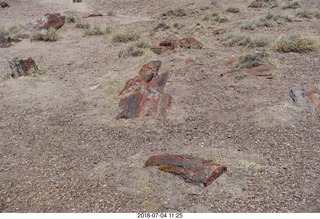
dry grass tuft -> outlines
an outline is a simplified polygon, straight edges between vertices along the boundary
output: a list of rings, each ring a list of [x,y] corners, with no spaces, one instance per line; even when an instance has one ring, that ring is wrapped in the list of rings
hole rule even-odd
[[[58,40],[58,38],[59,38],[56,30],[51,28],[49,30],[45,31],[46,30],[35,32],[35,33],[31,35],[30,40],[31,42],[36,41],[37,41],[54,42]]]
[[[275,15],[271,13],[268,13],[266,16],[262,17],[257,20],[255,20],[242,24],[241,27],[242,30],[254,30],[255,28],[262,27],[273,27],[283,23],[284,22],[292,22],[292,19],[288,16],[279,15]]]
[[[70,15],[69,14],[66,18],[66,22],[70,24],[73,23],[71,24],[76,23],[80,21],[80,18],[76,16]]]
[[[103,35],[107,32],[103,31],[100,27],[94,26],[96,27],[90,28],[85,30],[85,35],[90,35],[88,36],[97,35]]]
[[[228,46],[241,46],[251,48],[259,47],[263,47],[268,45],[270,44],[272,40],[267,36],[260,35],[253,37],[249,37],[248,35],[240,33],[234,33],[236,34],[231,34],[227,36],[222,38],[223,45]]]
[[[182,8],[179,8],[173,11],[173,15],[180,17],[182,16],[186,16],[187,14],[186,10]]]
[[[132,57],[136,57],[144,55],[144,49],[149,47],[149,46],[146,42],[142,41],[138,41],[138,42],[133,43],[129,45],[125,48],[120,51],[118,55],[120,59],[121,58]]]
[[[232,7],[228,7],[225,11],[229,13],[239,13],[240,11],[241,10],[237,7],[231,6]]]
[[[319,46],[319,39],[313,36],[308,34],[294,33],[290,33],[288,34],[282,35],[277,38],[272,45],[272,48],[277,51],[285,53],[292,52],[302,53],[311,51],[316,50]]]
[[[121,30],[115,30],[111,33],[112,35],[112,40],[113,42],[126,43],[131,41],[135,41],[139,39],[140,37],[137,33]]]
[[[297,18],[298,17],[305,18],[312,18],[313,14],[313,13],[305,9],[298,9],[296,13]]]
[[[240,68],[249,68],[256,67],[260,65],[270,63],[269,59],[270,55],[264,51],[265,52],[251,53],[246,53],[240,56],[238,60],[237,67]]]
[[[301,8],[301,6],[298,1],[293,1],[295,2],[288,2],[281,7],[283,9],[296,9]]]
[[[76,23],[76,28],[84,29],[88,29],[92,27],[91,26],[89,23],[84,22],[80,20]]]
[[[278,6],[278,1],[276,0],[253,0],[249,5],[248,7],[257,8],[261,8],[266,7],[273,8]]]

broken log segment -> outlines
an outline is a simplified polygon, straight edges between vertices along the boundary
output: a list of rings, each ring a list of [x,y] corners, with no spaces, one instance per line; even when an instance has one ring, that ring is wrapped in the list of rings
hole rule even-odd
[[[11,75],[13,78],[17,78],[21,76],[26,76],[30,74],[33,71],[38,69],[38,67],[35,62],[31,57],[25,58],[17,58],[17,57],[11,60],[8,60],[12,73]]]
[[[145,166],[148,167],[153,166],[157,166],[160,170],[174,174],[179,176],[183,178],[186,182],[191,183],[198,185],[202,184],[205,186],[209,185],[222,174],[227,171],[227,167],[222,165],[214,164],[213,163],[196,158],[190,157],[183,155],[161,154],[163,155],[158,155],[152,156],[145,162]]]

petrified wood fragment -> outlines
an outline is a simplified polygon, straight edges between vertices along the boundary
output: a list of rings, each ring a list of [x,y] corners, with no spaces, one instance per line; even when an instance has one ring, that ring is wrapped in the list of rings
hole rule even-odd
[[[290,90],[289,94],[293,101],[300,105],[300,106],[305,107],[311,108],[314,111],[316,111],[320,113],[320,92],[317,86],[315,85],[308,85],[310,86],[294,87]]]
[[[38,21],[37,25],[37,29],[42,30],[44,29],[47,30],[51,28],[56,29],[56,30],[62,27],[65,23],[66,16],[61,16],[61,14],[59,13],[55,13],[51,14],[46,14],[39,20]]]
[[[145,166],[148,167],[153,166],[157,166],[160,170],[171,173],[175,174],[181,177],[187,182],[199,185],[203,184],[205,186],[209,185],[222,174],[227,171],[227,166],[219,165],[196,158],[194,158],[183,155],[161,154],[163,155],[158,155],[152,156],[146,161]]]
[[[17,77],[29,75],[33,70],[37,70],[38,68],[38,66],[36,65],[34,60],[30,57],[26,58],[15,58],[11,60],[8,60],[12,72],[11,76],[14,78],[18,78]]]
[[[158,75],[158,71],[161,65],[161,61],[152,61],[142,66],[144,67],[139,71],[139,76],[133,77],[135,78],[129,80],[119,95],[126,95],[125,97],[120,100],[119,106],[123,110],[116,117],[117,119],[124,118],[128,119],[136,117],[149,115],[155,118],[160,119],[166,119],[166,113],[171,104],[171,96],[163,93],[165,85],[169,77],[169,73],[167,72]],[[127,95],[129,92],[129,96]]]
[[[261,65],[251,68],[247,68],[239,70],[237,69],[228,71],[221,74],[222,77],[227,77],[231,75],[238,74],[243,74],[256,76],[260,76],[265,77],[269,79],[273,78],[272,77],[272,73],[270,73],[270,67],[266,65]]]
[[[172,50],[176,48],[195,49],[201,49],[202,47],[202,43],[197,40],[196,39],[191,37],[189,37],[178,40],[179,39],[167,40],[159,43],[159,46],[155,46],[150,48],[155,54],[160,54],[165,52],[169,50]]]
[[[13,42],[18,42],[22,41],[18,39],[14,39],[9,37],[0,37],[0,48],[7,48],[11,46],[13,46]]]

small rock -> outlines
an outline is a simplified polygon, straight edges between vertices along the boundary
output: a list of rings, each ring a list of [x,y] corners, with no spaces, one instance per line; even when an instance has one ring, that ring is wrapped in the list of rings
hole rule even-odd
[[[61,14],[59,13],[55,13],[51,14],[45,14],[39,21],[38,19],[37,28],[39,30],[43,30],[43,29],[47,30],[51,28],[56,29],[56,30],[62,27],[65,23],[66,16],[61,16]]]
[[[8,3],[6,2],[0,2],[0,7],[3,8],[10,7]]]
[[[11,60],[8,60],[10,67],[13,73],[10,75],[14,78],[16,78],[22,76],[26,76],[30,74],[30,72],[31,72],[38,69],[38,66],[36,65],[34,60],[30,57],[26,58],[15,58]]]

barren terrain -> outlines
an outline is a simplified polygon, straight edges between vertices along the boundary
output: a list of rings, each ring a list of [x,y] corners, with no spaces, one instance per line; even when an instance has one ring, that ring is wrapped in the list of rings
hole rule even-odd
[[[261,34],[272,39],[292,31],[306,33],[316,37],[320,35],[320,19],[316,17],[300,17],[296,15],[297,9],[282,9],[281,4],[287,1],[279,1],[279,7],[249,8],[250,0],[95,0],[84,0],[80,3],[74,3],[70,0],[7,0],[10,8],[0,8],[0,26],[4,28],[36,22],[45,13],[60,13],[67,16],[76,16],[94,26],[113,29],[123,29],[139,34],[141,39],[152,46],[168,38],[194,37],[204,44],[202,49],[177,49],[158,55],[154,54],[147,48],[142,56],[118,57],[118,53],[131,43],[113,42],[112,34],[85,36],[83,30],[67,23],[57,31],[59,38],[56,42],[31,41],[27,38],[9,48],[0,48],[0,212],[213,212],[320,212],[320,120],[319,113],[294,103],[288,93],[293,86],[320,85],[320,49],[302,53],[291,52],[285,53],[277,52],[270,47],[254,48],[224,45],[221,39],[227,35],[239,32],[254,36]],[[114,119],[120,111],[118,104],[120,99],[118,95],[127,80],[135,76],[143,64],[154,59],[163,61],[159,72],[169,71],[170,77],[164,91],[172,96],[173,101],[165,120],[158,120],[148,116],[131,119]],[[192,155],[228,166],[228,171],[205,188],[185,182],[180,178],[151,167],[145,168],[144,163],[150,156],[163,153]],[[221,77],[221,73],[228,71],[227,63],[229,59],[246,53],[266,51],[270,54],[272,78],[258,77],[252,75]],[[10,77],[11,72],[7,59],[32,56],[38,65],[45,69],[46,73],[36,77],[26,76],[15,79]],[[290,16],[293,21],[246,30],[240,28],[244,23],[269,14]],[[320,0],[300,0],[300,5],[304,10],[320,11]],[[203,18],[218,13],[228,18],[227,22],[211,21]],[[162,16],[166,11],[181,9],[187,14],[181,16]],[[153,30],[160,23],[165,23],[171,28],[164,30]],[[229,13],[225,10],[231,6],[239,8],[239,13]],[[104,16],[84,18],[92,12],[99,12]],[[216,35],[213,31],[224,28],[225,33]]]

